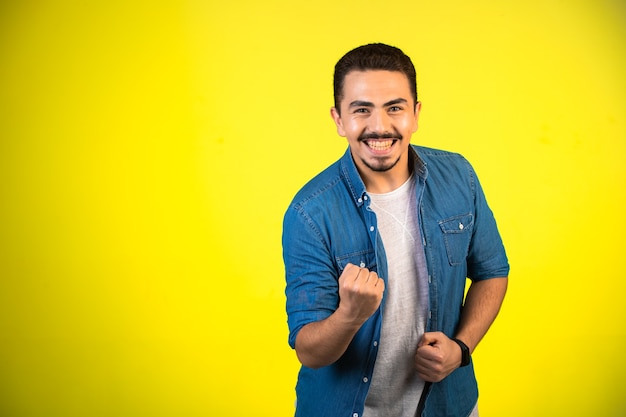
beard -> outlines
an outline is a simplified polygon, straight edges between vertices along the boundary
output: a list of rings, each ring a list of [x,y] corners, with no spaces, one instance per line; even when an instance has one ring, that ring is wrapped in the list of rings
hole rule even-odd
[[[360,158],[362,162],[366,167],[375,172],[385,172],[390,170],[397,165],[401,158],[401,156],[395,160],[391,160],[390,157],[379,157],[372,161],[368,161],[362,158]],[[394,129],[393,133],[391,132],[376,133],[376,132],[363,133],[357,138],[361,143],[371,139],[393,139],[394,141],[398,141],[402,140],[402,135],[398,131]]]
[[[366,167],[375,172],[385,172],[390,170],[395,167],[398,163],[402,157],[399,157],[395,160],[390,160],[390,158],[378,158],[374,161],[368,161],[362,158],[360,158],[362,162]]]

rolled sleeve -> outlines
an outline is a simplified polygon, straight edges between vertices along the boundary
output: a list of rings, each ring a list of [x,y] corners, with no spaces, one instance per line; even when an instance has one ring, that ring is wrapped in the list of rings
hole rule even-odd
[[[325,319],[335,311],[339,302],[338,295],[338,277],[329,252],[328,246],[314,223],[307,215],[303,207],[295,205],[289,208],[285,215],[283,229],[283,254],[286,278],[286,309],[288,317],[289,337],[289,345],[295,349],[295,340],[300,329],[307,324]]]
[[[510,269],[506,252],[501,237],[499,233],[494,215],[487,203],[485,195],[478,179],[472,168],[475,203],[475,224],[467,262],[468,268],[468,276],[471,280],[476,281],[499,277],[507,277]]]

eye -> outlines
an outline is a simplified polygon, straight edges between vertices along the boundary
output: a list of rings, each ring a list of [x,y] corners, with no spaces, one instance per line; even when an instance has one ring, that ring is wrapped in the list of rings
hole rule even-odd
[[[404,109],[400,106],[394,105],[395,106],[390,106],[389,109],[390,112],[398,112],[403,110]]]
[[[367,113],[368,111],[368,109],[366,108],[356,108],[354,111],[354,113]]]

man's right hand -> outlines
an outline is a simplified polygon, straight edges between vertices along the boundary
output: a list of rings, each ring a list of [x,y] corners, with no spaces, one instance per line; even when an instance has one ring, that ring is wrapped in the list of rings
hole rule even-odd
[[[340,301],[337,313],[342,314],[347,319],[360,324],[364,323],[378,308],[382,300],[385,284],[383,280],[379,278],[376,272],[370,271],[366,268],[361,268],[353,264],[348,264],[345,268],[338,280]]]
[[[339,305],[336,311],[325,319],[305,325],[297,335],[295,345],[297,356],[303,365],[315,369],[333,363],[343,355],[355,335],[364,322],[372,316],[380,305],[385,287],[384,281],[378,277],[377,273],[348,263],[338,280],[339,288]]]

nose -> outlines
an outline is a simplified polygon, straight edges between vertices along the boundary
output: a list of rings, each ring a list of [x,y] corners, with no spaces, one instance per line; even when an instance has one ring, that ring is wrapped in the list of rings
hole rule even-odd
[[[377,110],[372,112],[370,119],[369,127],[370,131],[379,133],[386,132],[390,131],[390,120],[389,116],[386,111]]]

